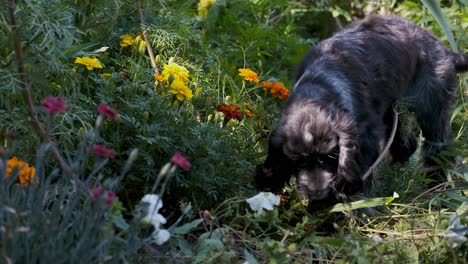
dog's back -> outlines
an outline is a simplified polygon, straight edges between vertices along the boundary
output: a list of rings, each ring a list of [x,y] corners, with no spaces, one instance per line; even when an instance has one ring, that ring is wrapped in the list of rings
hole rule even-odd
[[[395,16],[372,16],[353,24],[312,48],[299,66],[297,78],[278,125],[270,136],[269,153],[263,167],[257,170],[257,184],[263,188],[279,189],[291,176],[296,176],[299,191],[307,197],[325,206],[340,200],[362,188],[362,177],[379,156],[380,146],[387,141],[393,122],[393,105],[404,98],[408,101],[410,111],[415,113],[419,125],[426,140],[423,151],[428,165],[432,165],[431,156],[440,154],[451,140],[450,113],[456,89],[456,72],[468,68],[468,56],[451,53],[433,34],[409,21]],[[415,149],[415,144],[404,145],[405,139],[400,136],[404,133],[397,132],[390,150],[392,156],[399,157],[399,161],[406,161]],[[440,181],[445,179],[437,176],[432,178]],[[411,142],[415,142],[414,135],[410,135]]]

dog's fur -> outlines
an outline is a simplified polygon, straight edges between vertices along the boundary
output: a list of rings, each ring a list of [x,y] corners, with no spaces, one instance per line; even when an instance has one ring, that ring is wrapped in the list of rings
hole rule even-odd
[[[361,190],[363,185],[362,176],[379,156],[379,152],[388,139],[393,123],[393,106],[404,98],[409,102],[409,110],[414,113],[425,139],[424,151],[426,156],[437,155],[452,140],[449,119],[456,88],[456,72],[468,70],[468,54],[462,55],[451,52],[431,33],[411,22],[395,16],[372,16],[355,23],[315,46],[306,56],[299,66],[295,85],[276,128],[270,135],[268,155],[264,163],[257,168],[256,182],[259,189],[277,191],[285,185],[291,177],[295,177],[299,193],[311,200],[316,208],[324,208],[340,201],[346,201],[347,196]],[[415,150],[418,143],[413,135],[405,140],[398,131],[389,152],[395,161],[405,162]]]

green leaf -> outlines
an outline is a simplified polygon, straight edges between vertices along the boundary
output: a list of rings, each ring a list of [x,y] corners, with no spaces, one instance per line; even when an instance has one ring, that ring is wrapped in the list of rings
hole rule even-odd
[[[183,235],[188,233],[190,232],[200,224],[205,219],[197,219],[189,223],[183,225],[174,229],[173,234],[179,234]]]
[[[392,202],[395,198],[396,197],[380,197],[378,198],[374,198],[361,200],[350,203],[340,203],[335,205],[329,212],[340,212],[349,210],[353,210],[362,208],[366,208],[380,206],[387,205]]]
[[[250,264],[258,264],[258,262],[253,255],[249,253],[247,249],[244,249],[244,255],[247,263]]]
[[[339,247],[343,245],[345,241],[342,239],[335,238],[331,237],[325,237],[312,235],[307,238],[307,241],[312,244],[316,245],[320,244],[324,244],[336,247]]]
[[[425,6],[426,6],[440,25],[443,31],[447,37],[451,47],[452,51],[458,53],[458,49],[455,42],[453,35],[450,30],[449,26],[444,16],[442,8],[441,8],[438,0],[421,0],[424,5]]]
[[[468,215],[468,201],[467,203],[466,201],[462,203],[456,211],[456,214],[462,216]]]
[[[100,44],[98,43],[83,43],[85,44],[81,44],[73,46],[65,50],[63,56],[66,58],[73,58],[79,55],[81,55],[85,53],[84,51],[91,48],[96,46]]]
[[[118,217],[114,218],[112,222],[119,228],[123,230],[127,230],[129,228],[129,224],[125,221],[121,215]]]
[[[182,253],[186,256],[193,256],[192,246],[185,240],[181,238],[178,240],[179,247]]]

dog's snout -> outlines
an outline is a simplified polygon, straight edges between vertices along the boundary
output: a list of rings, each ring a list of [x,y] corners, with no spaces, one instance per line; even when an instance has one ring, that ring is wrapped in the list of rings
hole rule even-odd
[[[299,190],[305,198],[312,200],[321,200],[325,198],[330,194],[331,190],[332,174],[329,172],[319,169],[314,169],[310,171],[304,170],[299,172],[297,180]]]

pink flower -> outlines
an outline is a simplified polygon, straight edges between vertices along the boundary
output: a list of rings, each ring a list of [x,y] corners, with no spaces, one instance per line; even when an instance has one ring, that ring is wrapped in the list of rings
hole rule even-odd
[[[191,165],[190,161],[179,152],[177,152],[172,156],[171,161],[171,162],[182,169],[186,171],[189,171],[192,165]]]
[[[110,159],[114,159],[116,154],[114,150],[104,145],[100,144],[96,144],[92,146],[91,150],[94,154],[103,158]]]
[[[103,189],[101,185],[96,186],[91,192],[91,196],[90,194],[92,200],[96,200],[100,198],[103,192]]]
[[[106,104],[102,103],[100,105],[99,103],[98,110],[99,114],[100,114],[105,117],[115,120],[119,114],[117,110],[113,108]]]
[[[41,104],[43,108],[45,108],[48,112],[52,114],[57,113],[61,113],[65,112],[67,108],[67,104],[66,101],[61,97],[57,97],[49,96],[44,99],[43,100]]]
[[[104,203],[108,206],[112,206],[113,203],[115,198],[115,193],[111,191],[106,191],[105,196],[105,198]]]

